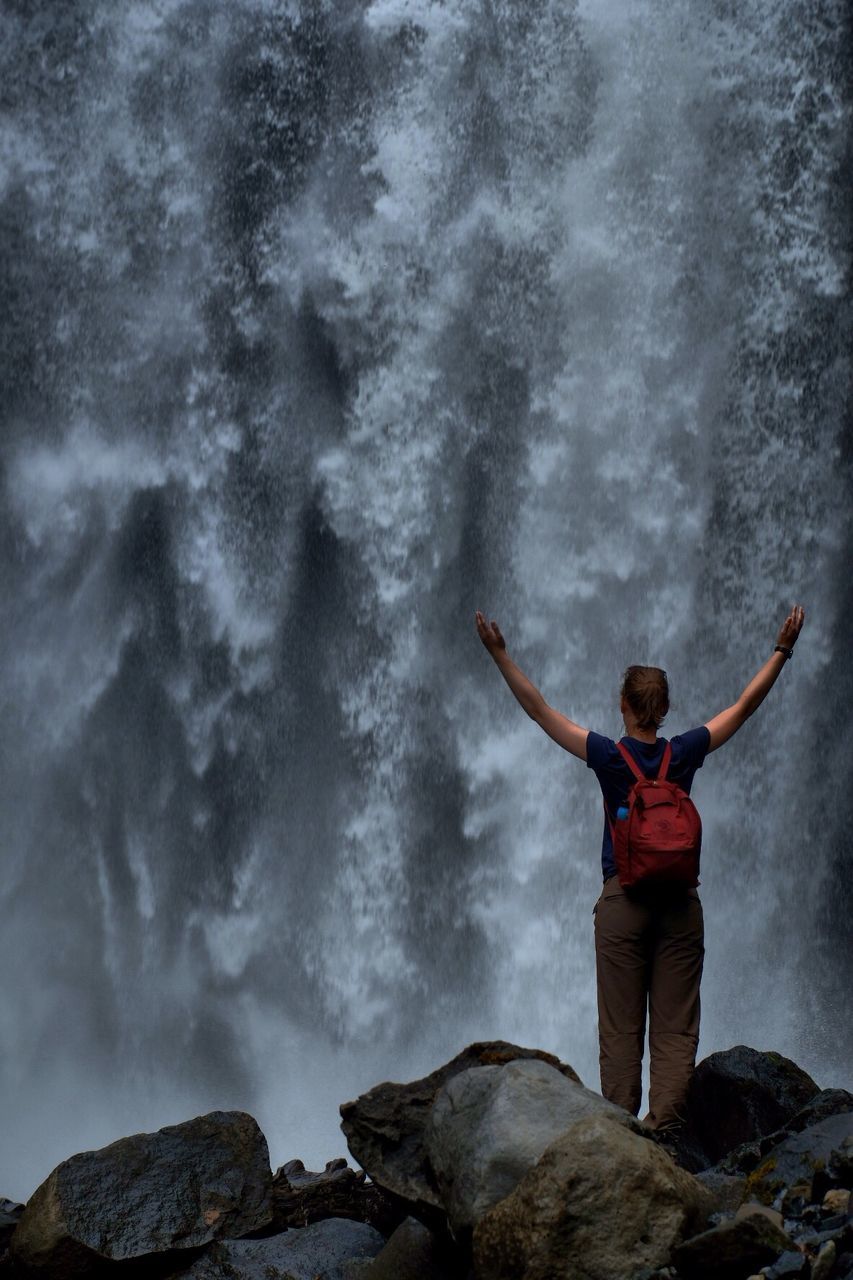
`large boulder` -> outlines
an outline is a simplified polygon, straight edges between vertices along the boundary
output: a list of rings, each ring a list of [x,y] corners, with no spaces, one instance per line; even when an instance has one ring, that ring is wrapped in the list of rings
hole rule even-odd
[[[682,1160],[686,1167],[705,1168],[716,1164],[729,1152],[776,1130],[803,1108],[820,1090],[812,1078],[792,1061],[775,1052],[761,1052],[740,1044],[728,1050],[712,1054],[696,1067],[687,1096],[684,1132],[681,1136]]]
[[[546,1149],[539,1161],[527,1172],[515,1190],[481,1217],[473,1231],[473,1257],[476,1280],[623,1280],[631,1280],[639,1271],[667,1265],[673,1247],[704,1226],[712,1205],[707,1193],[692,1176],[678,1167],[661,1147],[605,1114],[592,1114],[576,1122]]]
[[[436,1189],[456,1239],[466,1243],[474,1226],[487,1210],[505,1198],[557,1137],[586,1115],[603,1114],[640,1131],[641,1127],[633,1116],[539,1059],[527,1057],[498,1066],[473,1067],[452,1077],[437,1095],[425,1127],[425,1146]]]
[[[446,1220],[427,1160],[424,1142],[424,1130],[430,1110],[439,1091],[452,1077],[472,1067],[503,1064],[521,1058],[538,1058],[579,1084],[579,1078],[571,1068],[543,1051],[524,1048],[501,1041],[474,1043],[449,1062],[422,1079],[407,1084],[381,1083],[355,1100],[341,1105],[342,1128],[351,1153],[374,1182],[403,1200],[411,1213],[430,1226],[441,1227]]]
[[[85,1274],[105,1259],[119,1261],[180,1249],[190,1249],[220,1238],[238,1237],[267,1226],[271,1220],[271,1174],[266,1140],[252,1116],[241,1112],[212,1112],[181,1124],[126,1137],[98,1150],[76,1154],[59,1165],[29,1199],[11,1242],[12,1255],[22,1266],[65,1278]]]
[[[349,1280],[383,1249],[385,1238],[370,1225],[346,1219],[328,1218],[299,1229],[293,1229],[265,1238],[221,1241],[214,1244],[175,1280],[308,1280]]]

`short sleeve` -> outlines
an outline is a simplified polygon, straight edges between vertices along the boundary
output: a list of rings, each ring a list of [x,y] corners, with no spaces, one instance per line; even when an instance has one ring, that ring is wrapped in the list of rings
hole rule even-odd
[[[678,746],[683,763],[694,770],[702,767],[710,746],[710,732],[706,726],[701,726],[672,738],[673,747]]]
[[[593,731],[589,731],[587,738],[587,756],[586,761],[587,767],[596,771],[603,768],[609,763],[615,748],[615,743],[610,739]]]

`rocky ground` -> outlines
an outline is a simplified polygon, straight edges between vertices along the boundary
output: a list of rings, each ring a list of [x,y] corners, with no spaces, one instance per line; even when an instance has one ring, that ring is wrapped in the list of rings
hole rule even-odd
[[[315,1174],[294,1159],[272,1174],[266,1140],[251,1115],[220,1111],[71,1157],[55,1168],[25,1206],[0,1199],[0,1278],[195,1280],[747,1280],[751,1277],[853,1280],[853,1094],[820,1087],[790,1059],[740,1046],[711,1056],[696,1068],[684,1131],[663,1141],[630,1115],[584,1087],[573,1070],[547,1053],[498,1042],[474,1044],[421,1081],[380,1085],[341,1108],[342,1127],[358,1170],[337,1159]]]

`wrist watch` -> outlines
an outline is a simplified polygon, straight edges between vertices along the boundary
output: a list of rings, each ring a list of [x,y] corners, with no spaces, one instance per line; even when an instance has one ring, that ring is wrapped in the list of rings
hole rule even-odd
[[[786,647],[778,643],[774,648],[774,652],[782,652],[789,661],[792,657],[793,653],[793,648]]]

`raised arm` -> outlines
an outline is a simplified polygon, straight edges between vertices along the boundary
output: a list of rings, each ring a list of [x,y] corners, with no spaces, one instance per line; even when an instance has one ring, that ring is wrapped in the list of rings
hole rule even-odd
[[[512,692],[524,710],[553,740],[570,753],[585,761],[587,757],[587,731],[549,706],[540,692],[509,657],[504,639],[495,620],[488,622],[479,609],[475,616],[479,635]]]
[[[775,682],[788,659],[785,653],[775,650],[746,687],[736,702],[709,721],[706,726],[710,733],[709,753],[724,744],[738,730],[760,705]],[[804,621],[803,606],[795,605],[780,629],[776,644],[789,651],[793,650]]]

